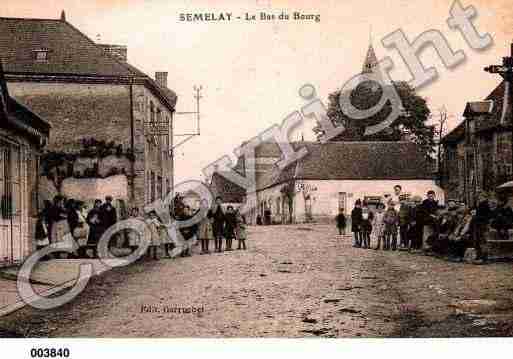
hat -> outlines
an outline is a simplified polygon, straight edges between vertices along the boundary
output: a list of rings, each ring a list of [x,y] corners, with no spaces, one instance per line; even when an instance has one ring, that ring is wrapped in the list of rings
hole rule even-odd
[[[420,196],[416,195],[417,196],[413,196],[412,200],[415,202],[422,202],[422,198]]]
[[[456,210],[460,207],[455,201],[451,200],[447,202],[448,206],[448,209],[451,210]]]

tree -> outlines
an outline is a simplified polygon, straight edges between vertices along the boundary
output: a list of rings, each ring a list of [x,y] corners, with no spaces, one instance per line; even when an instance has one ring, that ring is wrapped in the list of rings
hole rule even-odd
[[[345,125],[345,131],[331,141],[398,141],[407,139],[419,144],[424,152],[428,155],[433,155],[435,145],[434,138],[435,128],[427,124],[430,113],[426,100],[416,94],[414,89],[405,82],[395,82],[389,86],[394,86],[402,102],[402,114],[385,130],[369,136],[364,135],[365,127],[377,124],[385,120],[392,110],[390,101],[378,112],[369,118],[354,120],[341,110],[339,102],[340,96],[340,90],[329,95],[328,117],[336,126]],[[352,91],[349,97],[353,106],[360,110],[370,109],[379,102],[383,93],[383,88],[375,82],[369,80],[361,83]],[[313,130],[318,136],[322,135],[322,129],[318,127]]]

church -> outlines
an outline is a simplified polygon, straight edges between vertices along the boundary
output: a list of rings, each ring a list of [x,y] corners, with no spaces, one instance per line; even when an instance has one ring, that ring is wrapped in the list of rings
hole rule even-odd
[[[394,187],[400,185],[404,194],[425,198],[427,192],[433,189],[440,203],[444,203],[444,192],[437,183],[433,164],[419,146],[413,141],[405,139],[400,141],[337,141],[325,143],[300,141],[291,144],[296,150],[303,147],[307,149],[307,155],[281,170],[276,164],[282,157],[279,144],[270,142],[263,143],[255,149],[256,193],[248,193],[220,175],[213,177],[217,195],[228,198],[231,203],[247,202],[249,211],[245,216],[249,223],[256,224],[258,218],[270,217],[271,223],[277,224],[333,221],[340,209],[349,214],[357,200],[365,201],[371,205],[385,201],[385,196],[394,194]],[[370,72],[379,64],[373,48],[370,44],[362,69],[363,73]],[[244,161],[239,159],[238,167],[243,166]],[[244,168],[238,168],[239,172],[244,173]]]

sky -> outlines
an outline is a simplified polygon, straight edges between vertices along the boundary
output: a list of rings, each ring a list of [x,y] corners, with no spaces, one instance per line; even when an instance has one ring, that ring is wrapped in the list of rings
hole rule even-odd
[[[306,83],[314,85],[320,98],[327,104],[327,97],[360,71],[370,40],[379,59],[390,57],[396,65],[390,74],[392,79],[409,81],[411,77],[397,52],[383,47],[380,39],[401,28],[410,41],[427,30],[437,29],[445,36],[453,50],[464,50],[466,62],[450,70],[446,69],[430,47],[423,50],[420,57],[426,66],[436,66],[440,77],[420,90],[418,94],[428,100],[428,105],[436,118],[440,108],[445,107],[449,114],[449,130],[462,121],[462,112],[467,101],[482,100],[500,82],[498,76],[482,71],[485,66],[502,62],[500,58],[509,54],[509,45],[513,38],[513,11],[508,0],[461,0],[463,6],[475,5],[478,15],[473,21],[480,34],[490,33],[495,43],[484,51],[473,51],[458,32],[450,29],[446,23],[453,0],[326,0],[322,1],[290,0],[171,0],[45,0],[44,5],[38,0],[2,0],[1,17],[59,18],[63,9],[67,20],[95,41],[128,46],[128,61],[151,76],[157,71],[169,71],[168,86],[178,94],[177,112],[195,111],[193,85],[202,85],[200,136],[196,136],[175,150],[175,183],[191,179],[201,179],[201,169],[225,154],[232,157],[236,147],[275,124],[280,124],[287,115],[301,108],[306,103],[298,94],[299,88]],[[282,12],[320,15],[320,21],[244,21],[245,13],[257,15],[261,12],[278,15]],[[180,14],[209,13],[219,14],[227,12],[243,19],[226,22],[180,22]],[[178,114],[175,118],[175,134],[186,133],[196,129],[195,116]],[[304,125],[292,135],[293,139],[314,140],[312,121],[305,121]],[[175,137],[175,142],[184,137]]]

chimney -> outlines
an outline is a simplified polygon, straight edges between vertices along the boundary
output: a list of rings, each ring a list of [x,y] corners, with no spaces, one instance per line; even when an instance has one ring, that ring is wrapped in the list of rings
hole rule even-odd
[[[121,45],[102,44],[98,44],[99,47],[103,49],[103,50],[107,55],[112,57],[122,62],[127,62],[127,46]]]
[[[159,86],[163,88],[167,88],[167,82],[168,72],[155,72],[155,79]]]
[[[64,9],[63,11],[62,9],[61,14],[60,20],[64,22],[66,21],[66,15]]]

